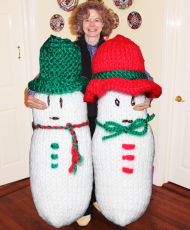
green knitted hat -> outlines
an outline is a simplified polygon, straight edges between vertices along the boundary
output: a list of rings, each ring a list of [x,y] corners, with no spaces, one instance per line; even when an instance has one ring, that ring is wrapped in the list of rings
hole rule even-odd
[[[88,79],[81,76],[81,55],[80,48],[76,44],[72,42],[68,39],[64,39],[51,35],[42,46],[40,50],[40,76],[29,82],[28,87],[32,90],[40,93],[51,94],[60,94],[71,93],[75,91],[79,91],[86,87],[88,83]]]

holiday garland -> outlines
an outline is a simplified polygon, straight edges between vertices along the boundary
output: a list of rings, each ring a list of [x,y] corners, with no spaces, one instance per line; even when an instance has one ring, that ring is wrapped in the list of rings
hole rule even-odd
[[[78,148],[78,142],[76,134],[74,130],[74,128],[80,128],[88,125],[89,123],[88,121],[80,124],[76,124],[72,125],[71,123],[67,123],[66,126],[43,126],[39,124],[35,125],[32,121],[32,126],[33,130],[36,129],[52,129],[56,130],[60,129],[64,129],[69,131],[71,135],[72,139],[72,146],[71,150],[72,158],[72,163],[69,169],[69,173],[72,173],[73,171],[74,175],[77,171],[77,163],[79,163],[83,162],[83,158],[80,154]]]

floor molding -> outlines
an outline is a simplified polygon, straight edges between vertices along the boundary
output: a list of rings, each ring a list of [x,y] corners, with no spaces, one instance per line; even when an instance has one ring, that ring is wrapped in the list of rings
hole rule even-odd
[[[4,185],[0,186],[0,197],[2,197],[6,195],[14,192],[30,185],[30,178],[27,178],[25,179],[11,183]]]
[[[165,182],[162,186],[162,187],[172,191],[174,192],[190,198],[190,189],[185,188],[183,187],[170,182],[166,183]]]

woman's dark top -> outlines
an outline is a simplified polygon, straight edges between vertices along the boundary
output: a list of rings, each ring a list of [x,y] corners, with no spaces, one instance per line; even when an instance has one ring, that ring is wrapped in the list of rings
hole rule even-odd
[[[82,59],[82,71],[81,76],[84,76],[88,78],[90,82],[92,75],[91,62],[91,58],[90,53],[88,49],[87,44],[84,37],[79,37],[77,41],[74,42],[79,46],[79,47],[81,51]],[[97,104],[95,103],[89,103],[87,104],[88,110],[88,115],[89,117],[93,117],[97,116]],[[100,39],[97,45],[97,48],[102,44],[105,42],[102,36],[100,36]],[[83,93],[85,93],[85,90],[83,90]]]

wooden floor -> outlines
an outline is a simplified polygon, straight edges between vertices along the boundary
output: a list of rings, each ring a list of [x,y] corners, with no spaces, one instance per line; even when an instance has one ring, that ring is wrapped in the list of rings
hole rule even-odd
[[[149,207],[145,213],[139,220],[124,227],[121,227],[114,224],[105,219],[103,215],[94,208],[92,215],[92,219],[89,225],[85,227],[79,227],[76,222],[69,226],[63,227],[59,229],[64,230],[114,230],[127,229],[132,230],[167,229],[178,230],[176,229],[185,230],[190,230],[190,198],[180,195],[172,191],[170,191],[164,188],[153,186],[153,192],[151,201]],[[26,187],[21,189],[10,194],[4,196],[0,198],[0,230],[46,230],[50,229],[52,230],[57,228],[50,226],[43,221],[38,215],[34,206],[32,199],[30,189],[30,185]]]

